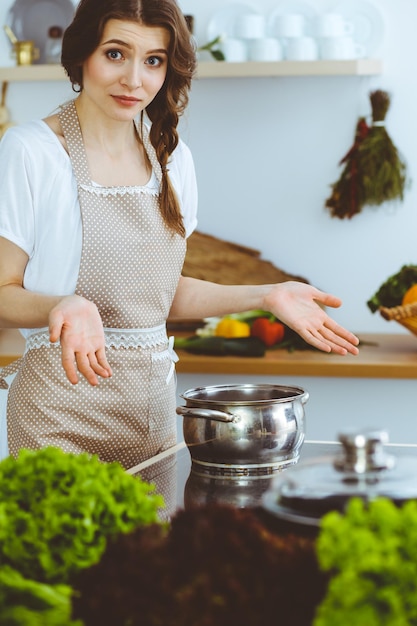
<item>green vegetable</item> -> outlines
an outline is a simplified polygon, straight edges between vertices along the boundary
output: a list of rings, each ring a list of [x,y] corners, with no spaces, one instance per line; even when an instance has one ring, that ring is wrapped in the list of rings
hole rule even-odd
[[[107,545],[107,539],[120,533],[127,533],[139,526],[156,522],[158,518],[158,508],[163,505],[163,497],[155,494],[153,486],[126,473],[119,463],[102,464],[96,456],[69,454],[51,447],[35,451],[21,450],[17,459],[9,457],[0,462],[0,563],[15,568],[23,577],[46,583],[68,583],[77,572],[99,561]]]
[[[234,313],[227,316],[226,317],[233,319],[239,320],[250,324],[258,318],[267,318],[272,321],[277,321],[277,318],[271,313],[265,310],[261,309],[254,309],[243,312],[239,313]]]
[[[176,349],[182,349],[195,354],[204,354],[214,356],[220,356],[233,355],[238,356],[261,357],[265,355],[265,345],[261,340],[255,337],[246,337],[228,338],[217,336],[208,336],[206,337],[192,336],[188,338],[175,338],[174,345]]]
[[[59,585],[53,586],[24,578],[19,572],[8,566],[0,566],[0,625],[5,626],[82,626],[82,621],[71,621],[72,606],[71,602],[72,588],[66,585]]]
[[[417,283],[417,265],[404,265],[399,272],[391,276],[383,283],[375,294],[368,300],[367,305],[372,313],[376,312],[381,306],[390,308],[401,305],[404,293],[413,285]]]
[[[324,517],[317,543],[317,557],[322,569],[332,574],[325,597],[317,610],[313,626],[411,626],[417,624],[417,501],[411,501],[398,508],[389,500],[380,498],[367,504],[357,498],[350,501],[344,515],[332,511]]]
[[[319,350],[305,341],[298,333],[279,321],[278,318],[268,311],[260,309],[256,309],[227,315],[222,318],[207,318],[205,327],[197,329],[195,335],[185,338],[175,338],[175,348],[198,354],[204,354],[210,356],[230,355],[260,357],[264,356],[266,349],[285,349],[290,353],[295,351],[308,350]],[[215,336],[216,328],[220,322],[234,320],[247,324],[252,328],[260,317],[264,322],[266,318],[272,325],[274,322],[284,329],[284,339],[273,345],[267,345],[264,340],[254,341],[260,337],[243,338],[238,341],[232,340],[224,341],[222,337]]]

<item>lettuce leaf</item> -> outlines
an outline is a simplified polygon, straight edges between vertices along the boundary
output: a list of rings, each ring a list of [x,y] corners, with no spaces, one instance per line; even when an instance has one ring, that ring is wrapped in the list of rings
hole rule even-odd
[[[24,577],[40,582],[66,584],[79,571],[99,561],[106,547],[108,538],[121,533],[128,533],[140,525],[158,522],[158,509],[164,505],[163,498],[154,492],[154,486],[126,473],[119,463],[101,463],[97,456],[68,454],[57,448],[48,447],[37,451],[21,450],[17,458],[8,457],[0,463],[0,563],[15,569]]]
[[[326,596],[317,611],[313,626],[345,626],[349,624],[356,626],[409,626],[417,624],[417,501],[410,501],[398,508],[392,501],[382,498],[366,503],[356,497],[350,501],[345,514],[331,512],[324,517],[317,543],[317,554],[321,569],[332,573]]]
[[[82,622],[71,620],[72,607],[71,603],[72,589],[66,585],[49,585],[24,578],[19,572],[8,566],[0,566],[0,625],[5,626],[82,626]]]

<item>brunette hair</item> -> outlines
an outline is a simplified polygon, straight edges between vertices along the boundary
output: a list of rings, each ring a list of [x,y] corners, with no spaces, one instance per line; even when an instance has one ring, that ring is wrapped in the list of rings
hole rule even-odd
[[[144,25],[165,28],[169,34],[167,75],[162,87],[156,96],[146,109],[146,113],[151,123],[150,140],[156,152],[162,171],[162,181],[160,198],[162,215],[167,225],[176,232],[183,236],[185,232],[178,199],[169,179],[167,166],[170,156],[178,144],[179,139],[177,129],[179,118],[188,104],[189,91],[196,66],[195,49],[187,23],[175,0],[81,0],[77,8],[73,21],[64,32],[61,62],[72,84],[74,91],[80,92],[83,88],[83,64],[96,49],[100,43],[106,22],[111,19],[137,22]]]

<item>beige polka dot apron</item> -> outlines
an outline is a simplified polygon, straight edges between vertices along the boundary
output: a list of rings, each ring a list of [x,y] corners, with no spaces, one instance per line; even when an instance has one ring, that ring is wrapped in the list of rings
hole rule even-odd
[[[110,379],[101,379],[98,387],[92,387],[81,375],[76,386],[68,382],[62,366],[60,345],[51,345],[46,332],[36,333],[29,338],[22,363],[10,387],[7,411],[9,452],[15,456],[22,447],[34,449],[52,445],[69,452],[87,451],[107,462],[117,460],[126,468],[134,466],[175,444],[176,437],[174,353],[166,334],[165,324],[181,273],[185,252],[185,240],[167,228],[160,212],[158,191],[152,193],[148,187],[107,188],[95,185],[91,182],[75,105],[73,101],[61,111],[60,118],[78,184],[83,230],[82,253],[76,293],[96,303],[105,328],[106,352],[113,374]],[[145,128],[142,139],[159,184],[161,179],[161,169]]]

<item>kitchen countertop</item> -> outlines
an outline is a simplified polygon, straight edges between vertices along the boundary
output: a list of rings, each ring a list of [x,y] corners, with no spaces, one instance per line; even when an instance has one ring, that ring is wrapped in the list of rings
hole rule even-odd
[[[277,349],[268,350],[264,357],[247,357],[195,355],[178,349],[179,361],[176,367],[179,374],[184,373],[268,375],[310,376],[319,377],[347,377],[401,379],[417,379],[417,338],[410,333],[402,334],[373,334],[366,333],[358,335],[363,343],[358,356],[328,354],[313,350],[303,350],[291,352]],[[4,366],[20,356],[24,349],[24,341],[19,332],[15,330],[0,330],[0,366]],[[174,333],[179,336],[185,333]]]
[[[14,329],[0,329],[0,367],[4,366],[21,356],[24,350],[25,345],[25,341],[19,331]]]
[[[403,379],[417,379],[417,338],[410,334],[367,334],[360,334],[360,339],[363,343],[358,356],[329,354],[316,350],[300,350],[292,352],[278,349],[268,350],[263,358],[230,356],[212,357],[191,354],[184,351],[178,351],[180,360],[177,366],[177,373],[194,373],[270,375],[284,375],[326,377],[394,378]]]

